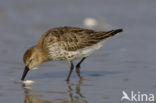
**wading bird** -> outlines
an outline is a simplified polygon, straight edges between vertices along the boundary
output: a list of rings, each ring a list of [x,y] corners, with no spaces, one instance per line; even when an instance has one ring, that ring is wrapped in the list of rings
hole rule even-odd
[[[119,29],[107,31],[98,31],[80,28],[74,27],[60,27],[56,28],[53,28],[47,31],[42,35],[37,44],[29,48],[25,53],[23,57],[24,65],[25,63],[25,68],[21,79],[22,81],[24,80],[27,73],[30,69],[39,65],[44,62],[51,61],[66,61],[70,63],[71,65],[69,73],[66,80],[69,81],[71,73],[74,68],[74,65],[72,61],[76,59],[80,59],[81,58],[80,62],[76,65],[76,72],[80,79],[81,78],[82,78],[80,74],[80,65],[86,58],[87,57],[97,50],[101,48],[106,40],[111,37],[118,33],[124,31],[121,29]]]

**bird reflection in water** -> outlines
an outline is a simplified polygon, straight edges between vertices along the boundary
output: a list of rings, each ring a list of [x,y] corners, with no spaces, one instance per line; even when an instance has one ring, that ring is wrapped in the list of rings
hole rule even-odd
[[[67,82],[68,88],[69,89],[65,92],[63,93],[66,93],[68,95],[69,99],[70,100],[65,100],[64,98],[58,97],[62,99],[60,100],[61,99],[57,100],[51,100],[51,101],[39,99],[43,96],[41,95],[36,95],[36,93],[35,91],[28,88],[24,85],[23,85],[25,96],[25,98],[24,103],[88,103],[85,97],[84,95],[83,97],[83,95],[80,90],[81,90],[80,88],[83,81],[81,78],[76,84],[68,83]],[[55,93],[57,93],[56,91]],[[35,94],[33,94],[34,92]]]

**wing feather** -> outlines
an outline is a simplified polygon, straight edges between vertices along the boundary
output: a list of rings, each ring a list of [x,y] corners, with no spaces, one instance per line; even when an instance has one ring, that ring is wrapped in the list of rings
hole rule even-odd
[[[49,45],[53,45],[51,44],[57,43],[59,47],[63,48],[65,50],[70,51],[74,51],[80,49],[82,49],[86,47],[94,45],[102,40],[106,39],[114,35],[113,33],[117,30],[113,30],[106,32],[100,31],[96,31],[85,29],[73,27],[61,27],[59,28],[54,28],[49,30],[45,33],[43,37],[44,37],[44,43],[39,43],[42,44],[43,44],[47,47]],[[39,40],[41,41],[43,42],[43,40]]]

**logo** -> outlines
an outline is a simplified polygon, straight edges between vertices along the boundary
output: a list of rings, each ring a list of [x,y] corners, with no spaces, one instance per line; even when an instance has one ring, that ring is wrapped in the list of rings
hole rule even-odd
[[[128,100],[126,101],[140,102],[148,102],[155,101],[154,98],[154,94],[150,93],[150,94],[141,93],[140,91],[136,92],[132,91],[128,94],[124,91],[122,91],[122,95],[124,96],[121,97],[121,101]]]

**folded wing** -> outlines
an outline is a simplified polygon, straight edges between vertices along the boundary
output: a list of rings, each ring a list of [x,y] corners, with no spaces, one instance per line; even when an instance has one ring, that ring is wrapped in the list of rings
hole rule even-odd
[[[44,34],[44,42],[43,40],[39,40],[45,43],[41,43],[39,44],[43,44],[47,46],[50,45],[56,44],[61,48],[68,51],[75,51],[79,49],[82,49],[89,46],[92,46],[97,43],[103,40],[105,40],[110,37],[122,31],[122,29],[112,30],[107,32],[101,31],[95,31],[86,29],[71,27],[63,27],[59,28],[55,28],[50,30]]]

